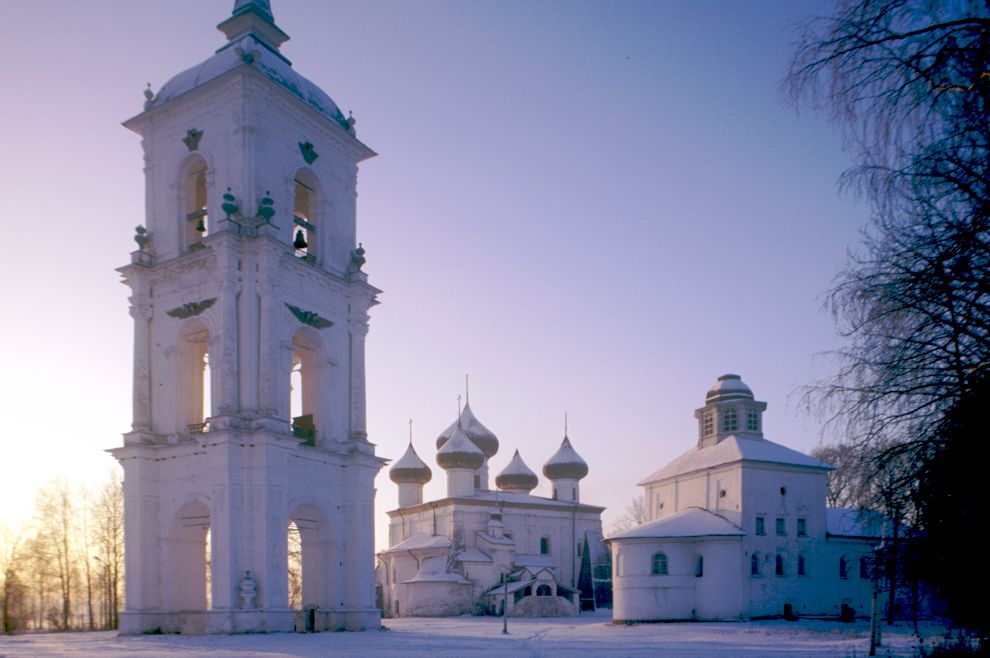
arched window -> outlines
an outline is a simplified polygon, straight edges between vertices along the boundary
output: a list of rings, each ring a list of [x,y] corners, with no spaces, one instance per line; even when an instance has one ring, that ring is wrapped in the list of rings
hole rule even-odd
[[[318,240],[317,229],[319,222],[318,214],[319,202],[319,190],[318,179],[309,170],[303,169],[298,171],[294,180],[294,198],[293,229],[292,238],[297,257],[308,262],[315,262],[318,255]]]
[[[784,567],[784,560],[782,555],[779,552],[775,557],[775,574],[778,576],[785,576]]]
[[[759,557],[758,553],[754,552],[751,556],[751,575],[760,575],[760,566]]]
[[[549,555],[550,551],[550,540],[549,536],[544,536],[540,538],[540,555]]]
[[[868,556],[860,557],[859,564],[859,577],[862,579],[870,579],[872,574],[873,560]]]
[[[736,408],[730,406],[724,413],[722,425],[722,432],[733,432],[738,430],[738,416]]]
[[[807,576],[806,556],[802,554],[798,554],[797,571],[798,576]]]
[[[668,575],[668,557],[663,553],[656,553],[652,559],[652,569],[651,571],[652,575]]]
[[[703,577],[704,573],[704,562],[703,555],[697,555],[695,575],[697,577]]]
[[[546,584],[542,584],[537,587],[536,594],[538,596],[552,596],[552,591],[550,586]]]
[[[167,582],[167,595],[169,608],[175,610],[208,610],[211,606],[211,514],[206,504],[196,501],[182,506],[173,519],[168,540],[164,545],[166,553],[166,567],[171,575]]]
[[[839,577],[843,579],[848,578],[848,563],[846,558],[843,555],[839,560]]]
[[[312,606],[326,609],[332,606],[332,579],[327,577],[326,566],[334,561],[329,525],[322,511],[311,505],[301,505],[290,513],[287,528],[287,556],[288,603],[294,609],[306,608]]]
[[[209,230],[208,212],[207,169],[206,162],[202,157],[197,155],[187,160],[183,167],[180,183],[181,195],[182,224],[180,233],[182,237],[182,242],[184,250],[194,250],[202,246],[200,240],[208,234]]]

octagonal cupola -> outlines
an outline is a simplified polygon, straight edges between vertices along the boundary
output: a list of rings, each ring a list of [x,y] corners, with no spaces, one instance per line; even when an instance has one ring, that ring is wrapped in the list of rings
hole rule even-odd
[[[762,429],[762,414],[766,407],[766,402],[756,401],[751,390],[741,379],[740,375],[728,373],[719,377],[707,393],[705,406],[695,411],[695,416],[699,424],[699,447],[705,447],[716,444],[729,436],[738,436],[748,438],[763,438]]]
[[[473,495],[475,488],[475,471],[485,463],[485,455],[468,437],[459,424],[450,437],[438,451],[436,460],[439,466],[447,471],[448,481],[448,497]]]
[[[577,453],[573,448],[566,434],[559,449],[543,466],[543,474],[552,482],[553,499],[575,502],[579,502],[579,480],[588,474],[588,465]]]
[[[513,492],[528,493],[538,485],[538,477],[523,461],[517,449],[508,464],[496,477],[496,485],[500,490]]]
[[[428,465],[419,457],[410,441],[407,450],[400,459],[396,461],[389,471],[389,478],[398,485],[399,493],[399,507],[421,504],[423,497],[423,486],[432,479],[432,472]]]

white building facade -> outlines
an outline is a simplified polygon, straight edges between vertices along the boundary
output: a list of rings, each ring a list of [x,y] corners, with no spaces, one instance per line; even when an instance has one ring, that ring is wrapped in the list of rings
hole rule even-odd
[[[378,628],[380,615],[375,605],[373,522],[374,478],[383,464],[366,436],[364,354],[369,314],[378,293],[363,274],[364,252],[356,242],[356,184],[358,163],[375,154],[355,137],[354,125],[322,90],[296,72],[278,48],[289,37],[276,26],[267,0],[236,0],[232,15],[218,26],[228,42],[204,62],[174,77],[155,94],[147,90],[144,111],[124,124],[142,137],[146,180],[146,226],[138,227],[138,249],[121,272],[128,287],[134,324],[133,426],[113,453],[124,468],[126,571],[126,606],[121,616],[121,632],[232,632]],[[300,533],[303,610],[289,608],[287,536],[291,523]]]
[[[543,472],[552,484],[553,498],[535,496],[530,493],[538,484],[538,476],[526,466],[517,450],[508,465],[496,476],[496,490],[489,489],[488,460],[498,452],[498,438],[476,419],[468,403],[456,421],[437,439],[437,464],[447,472],[447,497],[434,501],[423,501],[422,489],[433,473],[411,446],[390,470],[390,477],[399,487],[399,508],[389,511],[389,548],[379,554],[378,579],[382,607],[387,616],[438,616],[487,613],[534,616],[569,616],[595,606],[594,565],[607,559],[602,547],[601,508],[580,502],[579,482],[589,469],[565,437],[559,450],[544,464]]]
[[[868,614],[873,585],[872,555],[883,534],[875,519],[862,520],[854,510],[825,509],[825,478],[831,467],[763,437],[762,414],[767,404],[755,400],[751,391],[736,374],[722,375],[707,394],[705,406],[695,411],[699,429],[697,446],[638,483],[644,490],[646,523],[605,540],[611,547],[613,569],[614,621],[625,622],[689,619],[721,620],[766,617],[826,616],[847,617]]]

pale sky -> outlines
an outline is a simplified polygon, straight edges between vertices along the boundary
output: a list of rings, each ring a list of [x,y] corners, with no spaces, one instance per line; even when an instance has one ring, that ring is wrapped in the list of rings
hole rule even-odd
[[[696,444],[694,412],[718,374],[737,372],[769,406],[763,421],[766,437],[805,452],[821,441],[820,420],[805,413],[794,390],[830,372],[818,353],[840,345],[821,299],[867,218],[865,206],[837,193],[836,179],[849,164],[836,133],[820,115],[796,113],[778,93],[800,18],[831,12],[826,2],[398,1],[271,0],[277,24],[292,37],[281,51],[357,120],[358,137],[381,155],[361,165],[357,232],[367,251],[369,281],[384,291],[373,314],[367,346],[369,435],[380,455],[396,460],[406,447],[410,417],[417,451],[435,470],[426,498],[442,497],[446,479],[434,460],[436,436],[454,420],[466,372],[471,376],[471,408],[502,442],[491,466],[493,480],[517,448],[536,473],[560,444],[566,411],[572,443],[591,467],[581,489],[582,501],[607,506],[606,525],[640,492],[634,483]],[[116,267],[128,263],[134,225],[145,222],[141,141],[119,123],[141,111],[146,82],[157,90],[173,75],[207,58],[225,41],[214,26],[229,15],[234,0],[114,0],[5,2],[0,34],[0,171],[2,242],[0,265],[0,446],[0,521],[29,514],[36,487],[53,476],[99,481],[115,464],[102,450],[120,445],[130,423],[132,324]],[[396,493],[385,468],[378,480],[376,531],[381,545]],[[550,495],[543,476],[536,495]]]

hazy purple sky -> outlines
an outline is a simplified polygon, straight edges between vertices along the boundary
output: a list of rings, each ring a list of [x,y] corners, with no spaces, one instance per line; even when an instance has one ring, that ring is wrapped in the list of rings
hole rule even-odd
[[[381,455],[396,459],[405,447],[411,416],[417,450],[435,469],[427,497],[443,495],[445,479],[433,460],[435,437],[453,420],[465,373],[471,373],[471,407],[502,442],[491,473],[504,467],[516,447],[535,472],[558,447],[568,411],[572,444],[590,465],[581,498],[609,507],[608,522],[639,492],[634,483],[696,443],[694,411],[718,374],[737,371],[768,406],[766,437],[807,452],[819,441],[819,421],[805,415],[792,391],[829,371],[814,356],[839,344],[820,300],[866,217],[865,207],[836,193],[836,178],[849,164],[837,136],[820,115],[799,115],[778,94],[799,19],[831,12],[824,2],[366,1],[272,0],[276,21],[291,37],[281,51],[356,118],[359,138],[381,154],[361,167],[358,227],[372,283],[384,290],[368,341],[369,432]],[[166,1],[5,2],[0,31],[0,106],[3,255],[0,261],[0,416],[3,420],[0,486],[8,517],[29,508],[36,485],[55,474],[93,480],[113,465],[100,450],[119,445],[130,423],[131,319],[115,267],[128,262],[134,225],[144,222],[142,156],[138,137],[118,124],[141,111],[145,82],[157,90],[173,75],[205,59],[225,42],[214,26],[230,14],[233,0]],[[379,537],[397,495],[384,470],[378,483]]]

